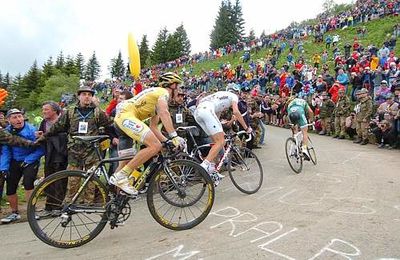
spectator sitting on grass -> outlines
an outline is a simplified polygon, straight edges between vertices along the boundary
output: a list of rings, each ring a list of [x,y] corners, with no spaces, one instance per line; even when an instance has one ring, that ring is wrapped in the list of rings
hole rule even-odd
[[[387,98],[387,96],[391,94],[390,87],[389,89],[388,84],[386,80],[382,80],[380,86],[376,89],[375,94],[375,100],[374,98],[375,103],[379,105],[383,103]]]

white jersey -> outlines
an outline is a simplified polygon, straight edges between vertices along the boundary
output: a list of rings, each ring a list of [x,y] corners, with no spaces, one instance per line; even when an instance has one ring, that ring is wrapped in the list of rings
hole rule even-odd
[[[198,105],[198,107],[205,102],[207,102],[210,104],[212,104],[216,113],[219,113],[231,107],[233,102],[234,102],[238,103],[238,99],[239,100],[237,95],[231,92],[227,91],[219,91],[217,92],[201,99]]]

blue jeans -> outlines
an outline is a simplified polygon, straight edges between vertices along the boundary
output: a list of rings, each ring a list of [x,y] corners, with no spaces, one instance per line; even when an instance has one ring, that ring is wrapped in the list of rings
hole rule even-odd
[[[259,144],[264,144],[265,135],[266,131],[266,129],[261,119],[258,119],[258,122],[261,129],[261,133],[260,140]]]

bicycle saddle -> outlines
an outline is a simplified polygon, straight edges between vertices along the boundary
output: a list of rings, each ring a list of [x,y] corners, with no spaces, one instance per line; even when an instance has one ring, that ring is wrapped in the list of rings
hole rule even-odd
[[[183,127],[179,127],[177,128],[178,132],[180,130],[186,131],[191,133],[192,135],[197,136],[200,134],[199,129],[195,126],[187,126],[185,127],[181,126]]]
[[[107,139],[110,137],[107,135],[99,135],[97,136],[74,136],[73,138],[77,140],[79,140],[85,142],[96,142]]]

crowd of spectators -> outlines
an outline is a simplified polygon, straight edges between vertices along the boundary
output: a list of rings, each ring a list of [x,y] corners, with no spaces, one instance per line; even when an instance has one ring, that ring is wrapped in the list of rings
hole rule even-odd
[[[332,15],[330,12],[325,12],[317,16],[315,24],[310,24],[305,22],[300,24],[294,23],[286,28],[278,31],[270,35],[263,35],[254,39],[244,38],[236,43],[219,48],[181,57],[175,60],[160,64],[155,65],[150,69],[143,70],[143,74],[151,75],[151,71],[163,71],[169,69],[176,69],[183,66],[189,66],[189,69],[184,71],[190,74],[193,64],[200,63],[205,61],[217,59],[223,56],[242,51],[257,51],[261,48],[271,47],[276,47],[279,53],[282,46],[278,46],[279,41],[285,41],[289,48],[293,49],[295,42],[310,36],[314,37],[316,41],[323,41],[323,35],[331,31],[357,25],[361,23],[392,15],[396,16],[400,14],[400,0],[357,0],[354,5],[349,9]],[[360,27],[357,35],[361,38],[365,35],[365,28]],[[334,45],[335,41],[335,36],[326,39],[329,43]],[[400,27],[394,33],[395,37],[398,37],[400,33]],[[297,48],[301,49],[301,40]]]

